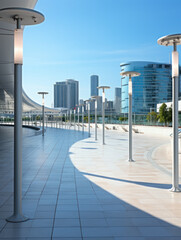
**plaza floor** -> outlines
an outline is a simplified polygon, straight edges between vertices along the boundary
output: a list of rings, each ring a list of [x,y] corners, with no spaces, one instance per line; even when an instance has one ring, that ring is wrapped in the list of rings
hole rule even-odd
[[[48,240],[52,239],[69,240],[157,240],[172,240],[181,239],[181,193],[174,193],[167,191],[171,186],[171,161],[166,151],[169,145],[169,138],[139,134],[133,134],[133,154],[135,162],[128,163],[128,133],[110,130],[106,130],[106,145],[101,145],[101,132],[98,131],[98,141],[94,141],[94,132],[89,139],[88,134],[73,130],[48,128],[44,138],[40,135],[35,134],[35,130],[25,129],[23,141],[23,212],[30,220],[23,223],[7,223],[5,219],[12,214],[13,204],[13,127],[0,127],[0,239],[16,239],[20,240],[41,239]]]

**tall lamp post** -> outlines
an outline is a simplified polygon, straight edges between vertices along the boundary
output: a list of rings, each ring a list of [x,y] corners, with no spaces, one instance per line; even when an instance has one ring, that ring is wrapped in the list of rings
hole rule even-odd
[[[48,95],[48,92],[38,92],[38,94],[42,95],[42,123],[43,121],[42,128],[42,136],[44,136],[44,121],[45,117],[44,114],[44,104],[45,106],[44,101],[44,97],[47,93]]]
[[[75,121],[76,113],[76,109],[74,107],[74,131],[75,129]]]
[[[44,16],[38,12],[30,9],[18,8],[8,8],[0,10],[0,17],[1,21],[9,22],[17,25],[14,34],[14,211],[12,216],[7,219],[7,221],[12,222],[22,222],[28,220],[24,215],[23,217],[22,208],[22,75],[23,53],[23,30],[21,26],[38,24],[44,21]]]
[[[84,133],[84,104],[81,104],[80,107],[82,107],[82,133]]]
[[[88,137],[92,136],[90,134],[90,104],[91,100],[89,99],[87,100],[86,101],[88,113]]]
[[[72,120],[72,109],[70,109],[70,126],[71,128]]]
[[[79,106],[77,106],[78,118],[78,132],[80,130],[79,121],[79,114],[80,110]]]
[[[169,191],[175,192],[179,192],[181,191],[179,187],[179,167],[178,146],[178,95],[179,87],[178,89],[179,73],[179,55],[177,51],[177,45],[181,45],[181,34],[173,34],[175,35],[170,35],[162,37],[157,40],[158,44],[165,46],[173,46],[172,57],[172,104],[173,109],[172,114],[173,140],[172,162],[172,187]]]
[[[133,158],[132,157],[132,77],[135,77],[140,76],[140,73],[133,71],[125,71],[127,72],[122,72],[121,74],[123,77],[128,76],[129,78],[129,85],[128,89],[129,97],[129,112],[128,116],[129,122],[129,157],[128,161],[130,162],[134,162]]]
[[[99,87],[98,88],[98,89],[102,89],[102,143],[104,146],[105,142],[105,89],[110,89],[110,87],[108,86],[101,86]]]
[[[95,140],[97,140],[97,113],[98,99],[101,97],[99,96],[92,96],[92,99],[96,100],[95,101]]]

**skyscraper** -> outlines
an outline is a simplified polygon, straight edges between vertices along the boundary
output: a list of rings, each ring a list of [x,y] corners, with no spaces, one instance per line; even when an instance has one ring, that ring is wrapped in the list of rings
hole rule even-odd
[[[97,75],[93,75],[90,77],[91,93],[90,92],[91,96],[98,96],[99,95],[98,92],[98,88],[97,88],[99,85],[99,76]]]
[[[114,104],[114,108],[117,114],[118,112],[118,115],[121,111],[121,88],[117,88],[119,87],[115,88],[115,95]]]
[[[54,84],[54,107],[62,108],[66,108],[70,109],[75,107],[78,104],[79,100],[79,82],[75,80],[71,79],[68,79],[68,80],[60,82],[56,82],[56,84]]]

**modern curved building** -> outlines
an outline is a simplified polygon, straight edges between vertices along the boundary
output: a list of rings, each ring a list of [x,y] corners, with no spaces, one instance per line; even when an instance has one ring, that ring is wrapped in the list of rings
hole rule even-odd
[[[14,112],[14,27],[16,27],[12,24],[1,21],[0,22],[0,77],[0,112]],[[16,7],[33,9],[35,6],[37,2],[37,0],[1,0],[0,3],[0,9],[7,8],[12,8]],[[22,95],[23,101],[23,110],[24,112],[35,111],[41,111],[41,105],[38,104],[32,100],[26,95],[24,91],[23,91]],[[45,111],[50,112],[58,111],[54,109],[45,108]]]
[[[138,114],[146,114],[152,110],[156,111],[157,105],[159,103],[168,102],[172,100],[172,90],[171,65],[162,63],[152,62],[138,61],[129,62],[120,64],[121,72],[128,71],[136,71],[142,74],[138,77],[133,77],[132,80],[133,91],[132,100],[132,112]],[[128,81],[129,81],[128,77],[121,77],[121,90],[122,88],[121,97],[122,97],[121,104],[122,113],[128,113],[128,108],[129,104],[128,99]],[[180,89],[180,83],[179,86]]]

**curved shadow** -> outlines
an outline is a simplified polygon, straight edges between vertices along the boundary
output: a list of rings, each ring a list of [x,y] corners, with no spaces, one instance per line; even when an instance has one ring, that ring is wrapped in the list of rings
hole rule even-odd
[[[171,187],[171,184],[154,183],[146,182],[134,181],[122,179],[114,178],[101,175],[98,175],[85,172],[81,172],[82,174],[95,177],[102,178],[110,180],[122,182],[134,184],[144,186],[155,188],[168,189],[172,188]]]
[[[76,142],[87,138],[89,134],[76,131],[63,129],[48,129],[44,138],[41,136],[36,136],[29,138],[25,138],[23,144],[23,201],[24,213],[30,217],[32,221],[19,225],[13,226],[4,222],[5,218],[10,215],[10,208],[12,212],[12,172],[13,166],[11,153],[7,150],[11,148],[12,142],[4,146],[0,145],[0,150],[4,149],[0,162],[0,238],[8,237],[13,239],[21,233],[25,238],[38,237],[45,238],[70,239],[85,240],[89,239],[112,240],[143,240],[162,239],[171,240],[180,239],[181,235],[181,229],[178,227],[152,215],[122,200],[88,180],[83,174],[106,179],[157,188],[167,188],[167,185],[126,180],[114,178],[110,178],[94,174],[81,172],[73,165],[70,158],[71,154],[77,155],[75,146],[75,152],[73,152],[74,146],[69,153],[70,147]],[[168,212],[162,208],[161,212]],[[155,199],[155,206],[157,204]],[[24,229],[26,225],[26,232]]]

